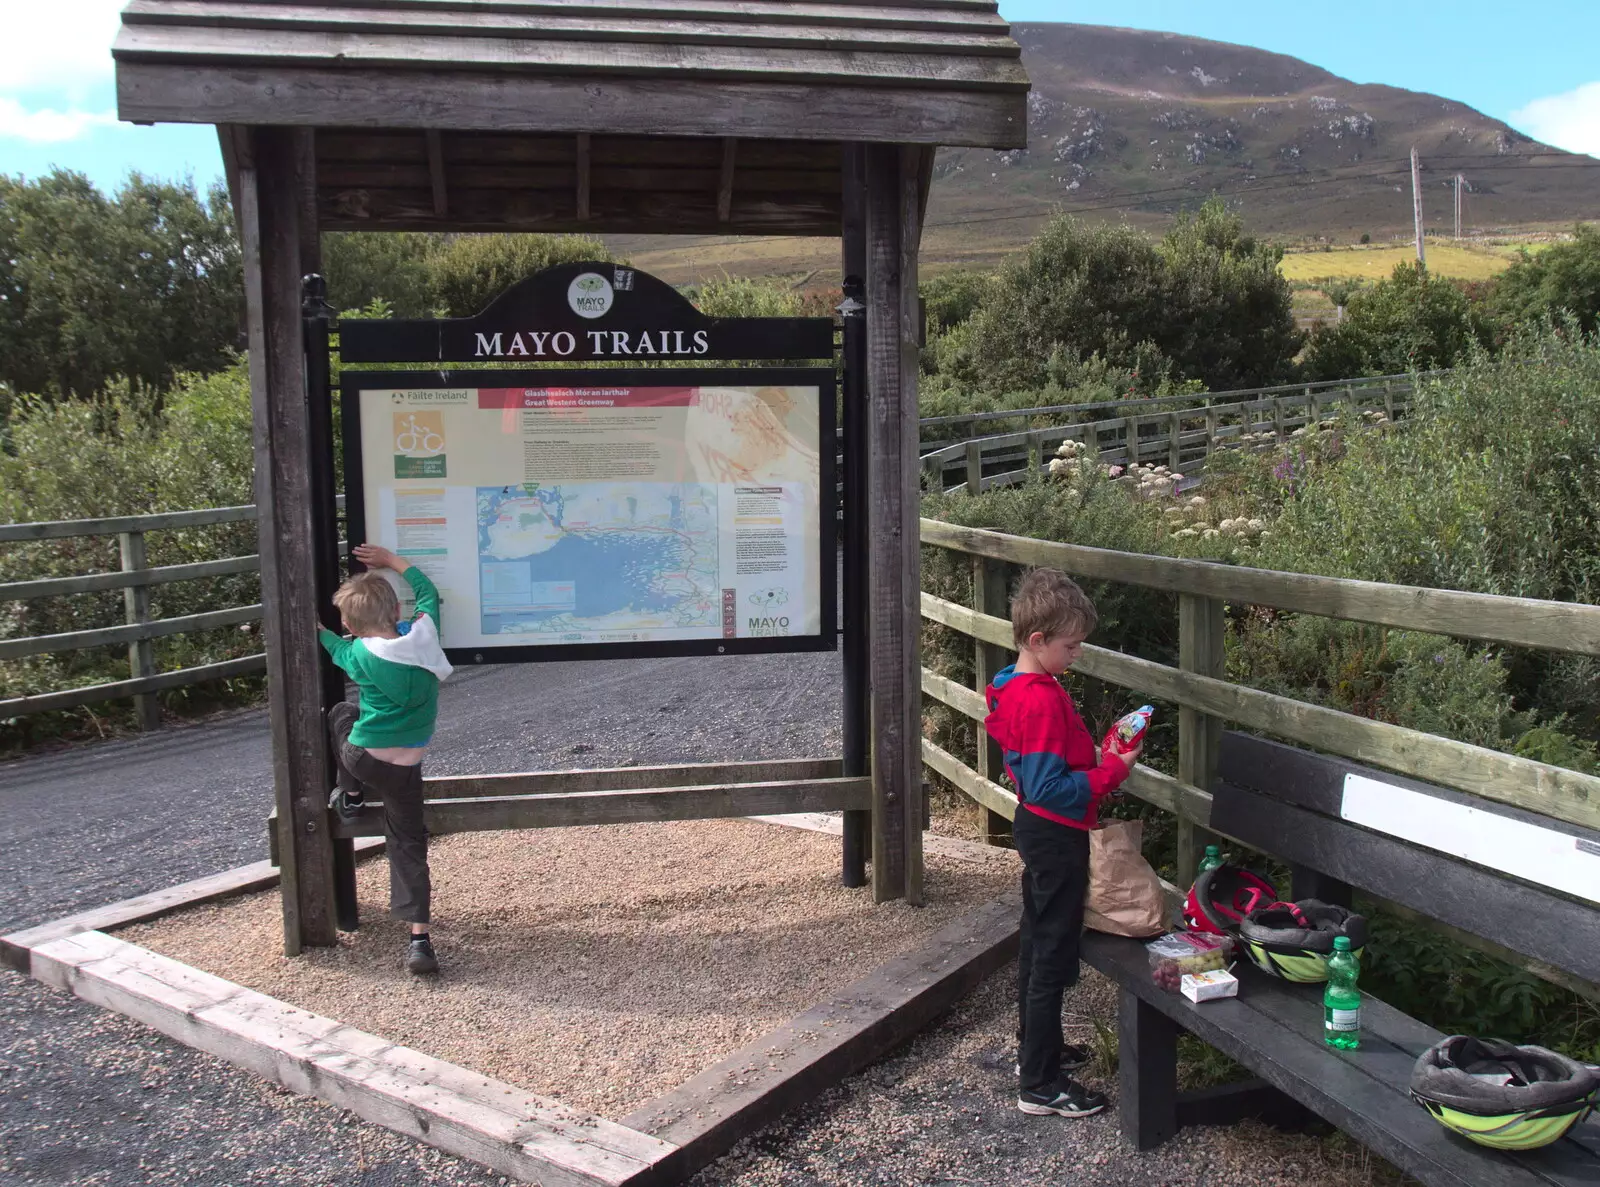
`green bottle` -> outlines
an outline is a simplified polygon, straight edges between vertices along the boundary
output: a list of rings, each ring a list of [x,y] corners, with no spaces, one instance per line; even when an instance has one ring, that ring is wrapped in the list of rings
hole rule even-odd
[[[1324,997],[1325,1043],[1330,1046],[1348,1050],[1359,1047],[1361,995],[1356,986],[1359,967],[1347,936],[1338,936],[1334,942],[1334,951],[1327,961],[1328,977]]]
[[[1211,844],[1206,846],[1203,858],[1200,863],[1198,872],[1202,873],[1219,868],[1223,864],[1218,845]]]

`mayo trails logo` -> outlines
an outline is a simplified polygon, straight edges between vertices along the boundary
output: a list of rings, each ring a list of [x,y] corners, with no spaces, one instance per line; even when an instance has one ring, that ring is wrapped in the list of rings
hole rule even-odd
[[[612,306],[614,298],[613,286],[605,277],[593,272],[586,272],[575,277],[569,285],[567,297],[570,308],[580,316],[591,319],[598,318],[606,314]]]
[[[747,618],[746,634],[752,637],[786,636],[790,634],[790,618],[775,612],[787,603],[790,597],[787,590],[775,587],[755,592],[749,596],[749,602],[757,608],[759,613]]]
[[[393,413],[395,478],[446,478],[445,438],[442,411],[407,410]]]

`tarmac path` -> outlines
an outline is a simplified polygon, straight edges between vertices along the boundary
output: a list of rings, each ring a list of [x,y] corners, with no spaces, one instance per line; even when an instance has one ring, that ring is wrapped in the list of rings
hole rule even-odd
[[[0,969],[0,1183],[67,1185],[181,1184],[191,1187],[265,1183],[298,1185],[499,1184],[502,1178],[177,1044],[129,1020]],[[0,931],[9,931],[264,858],[272,793],[265,710],[249,710],[129,739],[92,744],[0,765]],[[444,687],[429,771],[446,774],[828,755],[840,752],[838,655],[828,654],[497,666],[460,670]]]

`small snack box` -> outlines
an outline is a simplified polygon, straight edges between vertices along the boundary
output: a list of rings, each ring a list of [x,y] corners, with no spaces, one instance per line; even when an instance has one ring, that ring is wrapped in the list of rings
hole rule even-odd
[[[1223,969],[1215,969],[1195,974],[1184,974],[1181,979],[1181,991],[1184,996],[1197,1004],[1208,1000],[1237,996],[1239,982],[1231,973]]]
[[[1173,932],[1161,936],[1146,945],[1153,983],[1171,992],[1179,992],[1181,978],[1186,974],[1224,969],[1231,959],[1234,945],[1231,937],[1215,933]]]

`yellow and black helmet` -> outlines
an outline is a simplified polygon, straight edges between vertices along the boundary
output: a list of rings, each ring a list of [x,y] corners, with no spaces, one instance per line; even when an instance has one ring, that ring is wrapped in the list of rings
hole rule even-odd
[[[1265,973],[1291,982],[1306,983],[1324,982],[1328,979],[1327,962],[1337,937],[1346,936],[1358,961],[1367,939],[1366,919],[1345,908],[1308,898],[1296,903],[1278,902],[1252,910],[1239,924],[1239,935],[1248,959]]]
[[[1593,1070],[1565,1056],[1537,1046],[1517,1046],[1505,1041],[1456,1035],[1447,1038],[1424,1052],[1413,1069],[1410,1085],[1412,1097],[1447,1128],[1480,1145],[1507,1150],[1531,1150],[1556,1141],[1593,1108],[1600,1079]]]

